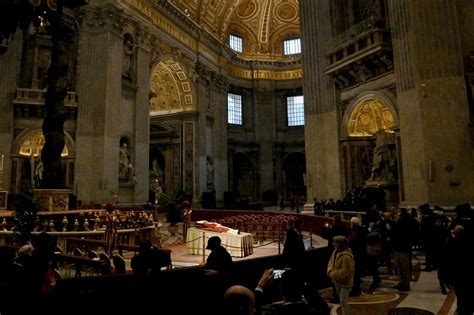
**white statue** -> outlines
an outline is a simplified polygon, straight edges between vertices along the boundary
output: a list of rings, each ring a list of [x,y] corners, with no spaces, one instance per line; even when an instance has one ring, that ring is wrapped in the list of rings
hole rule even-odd
[[[125,142],[121,145],[119,153],[119,179],[122,180],[128,180],[130,159],[128,150],[127,145]]]
[[[395,139],[394,134],[385,132],[382,128],[376,134],[376,145],[374,151],[374,155],[372,163],[371,171],[371,175],[368,181],[392,181],[396,179],[396,162],[395,143]]]
[[[208,187],[212,187],[213,186],[214,174],[214,169],[215,169],[214,165],[213,165],[210,157],[208,156],[206,160],[206,182]]]

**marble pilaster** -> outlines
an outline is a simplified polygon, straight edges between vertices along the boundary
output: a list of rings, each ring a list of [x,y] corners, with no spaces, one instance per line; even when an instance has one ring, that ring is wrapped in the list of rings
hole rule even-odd
[[[151,53],[143,42],[137,49],[137,89],[135,95],[135,118],[130,118],[135,125],[135,129],[134,133],[135,139],[135,159],[134,157],[136,171],[137,183],[135,186],[134,194],[135,202],[143,203],[148,200],[149,176],[149,148],[150,134],[149,93],[150,70],[149,72]]]
[[[405,198],[401,204],[416,205],[426,202],[431,204],[452,205],[473,200],[472,189],[474,185],[474,152],[470,143],[468,126],[470,117],[463,71],[463,60],[459,19],[456,1],[435,0],[431,1],[389,0],[388,5],[391,18],[391,25],[397,81],[397,99],[400,117],[400,135],[402,156],[403,180]]]
[[[331,78],[324,73],[328,65],[327,54],[331,37],[331,13],[329,0],[314,1],[310,0],[300,0],[300,7],[301,35],[302,40],[303,64],[303,84],[305,107],[305,133],[306,169],[307,200],[320,199],[339,198],[343,195],[344,183],[341,179],[342,169],[339,138],[340,128],[340,120],[336,106],[335,86]]]
[[[77,125],[77,155],[76,168],[78,192],[78,197],[83,203],[92,202],[101,203],[112,200],[119,201],[119,185],[118,181],[119,167],[118,163],[119,151],[119,142],[121,134],[120,125],[121,116],[119,108],[122,103],[122,50],[123,40],[119,31],[113,27],[113,21],[110,20],[113,15],[100,12],[90,12],[90,18],[86,17],[79,38],[79,57],[77,91],[79,98],[79,105]],[[98,16],[105,17],[99,21]]]
[[[275,102],[273,89],[267,89],[258,89],[254,90],[257,102],[255,108],[259,117],[255,120],[259,122],[256,125],[256,133],[260,143],[259,156],[260,187],[259,190],[262,193],[270,189],[274,190],[273,171],[274,173],[273,160],[273,148],[274,132],[276,124],[275,123]]]
[[[22,36],[21,31],[17,30],[13,40],[10,40],[7,52],[3,55],[0,56],[0,135],[0,160],[2,155],[4,155],[3,164],[3,189],[9,191],[10,190],[11,161],[10,157],[13,138],[13,100],[17,86],[21,62],[22,50]]]
[[[210,101],[212,112],[214,119],[212,132],[213,136],[214,172],[214,184],[216,192],[216,201],[222,203],[224,200],[224,192],[229,191],[229,169],[232,169],[228,162],[228,144],[227,140],[228,136],[227,125],[227,91],[228,87],[227,82],[213,82],[213,87],[210,91]]]

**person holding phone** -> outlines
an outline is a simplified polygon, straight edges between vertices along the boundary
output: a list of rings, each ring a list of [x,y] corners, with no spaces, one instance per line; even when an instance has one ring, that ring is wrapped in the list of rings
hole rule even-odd
[[[264,314],[273,314],[288,315],[292,314],[307,315],[311,314],[311,307],[303,299],[305,284],[300,274],[295,269],[267,269],[263,274],[254,292],[256,298],[257,314],[260,314],[260,310]],[[279,288],[281,296],[281,299],[275,302],[266,304],[266,298],[264,295],[264,291],[275,279],[278,279]]]

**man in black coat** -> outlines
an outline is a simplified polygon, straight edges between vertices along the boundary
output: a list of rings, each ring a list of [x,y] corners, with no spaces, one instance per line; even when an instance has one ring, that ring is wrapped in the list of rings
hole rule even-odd
[[[207,283],[209,286],[209,295],[221,298],[226,290],[233,284],[232,276],[233,274],[233,262],[230,254],[221,244],[221,239],[217,236],[213,236],[209,238],[206,249],[212,250],[207,259],[204,271],[207,277]]]
[[[283,254],[285,266],[299,271],[303,268],[303,261],[305,249],[302,232],[303,223],[300,219],[295,219],[293,228],[287,229],[286,237],[284,245]]]

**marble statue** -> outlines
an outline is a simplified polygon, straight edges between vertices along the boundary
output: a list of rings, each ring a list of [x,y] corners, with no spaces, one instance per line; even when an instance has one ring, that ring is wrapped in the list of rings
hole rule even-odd
[[[373,182],[394,181],[396,178],[396,167],[395,138],[393,133],[388,133],[381,129],[376,133],[376,145],[374,151],[373,159],[371,169],[371,175],[368,182]]]

